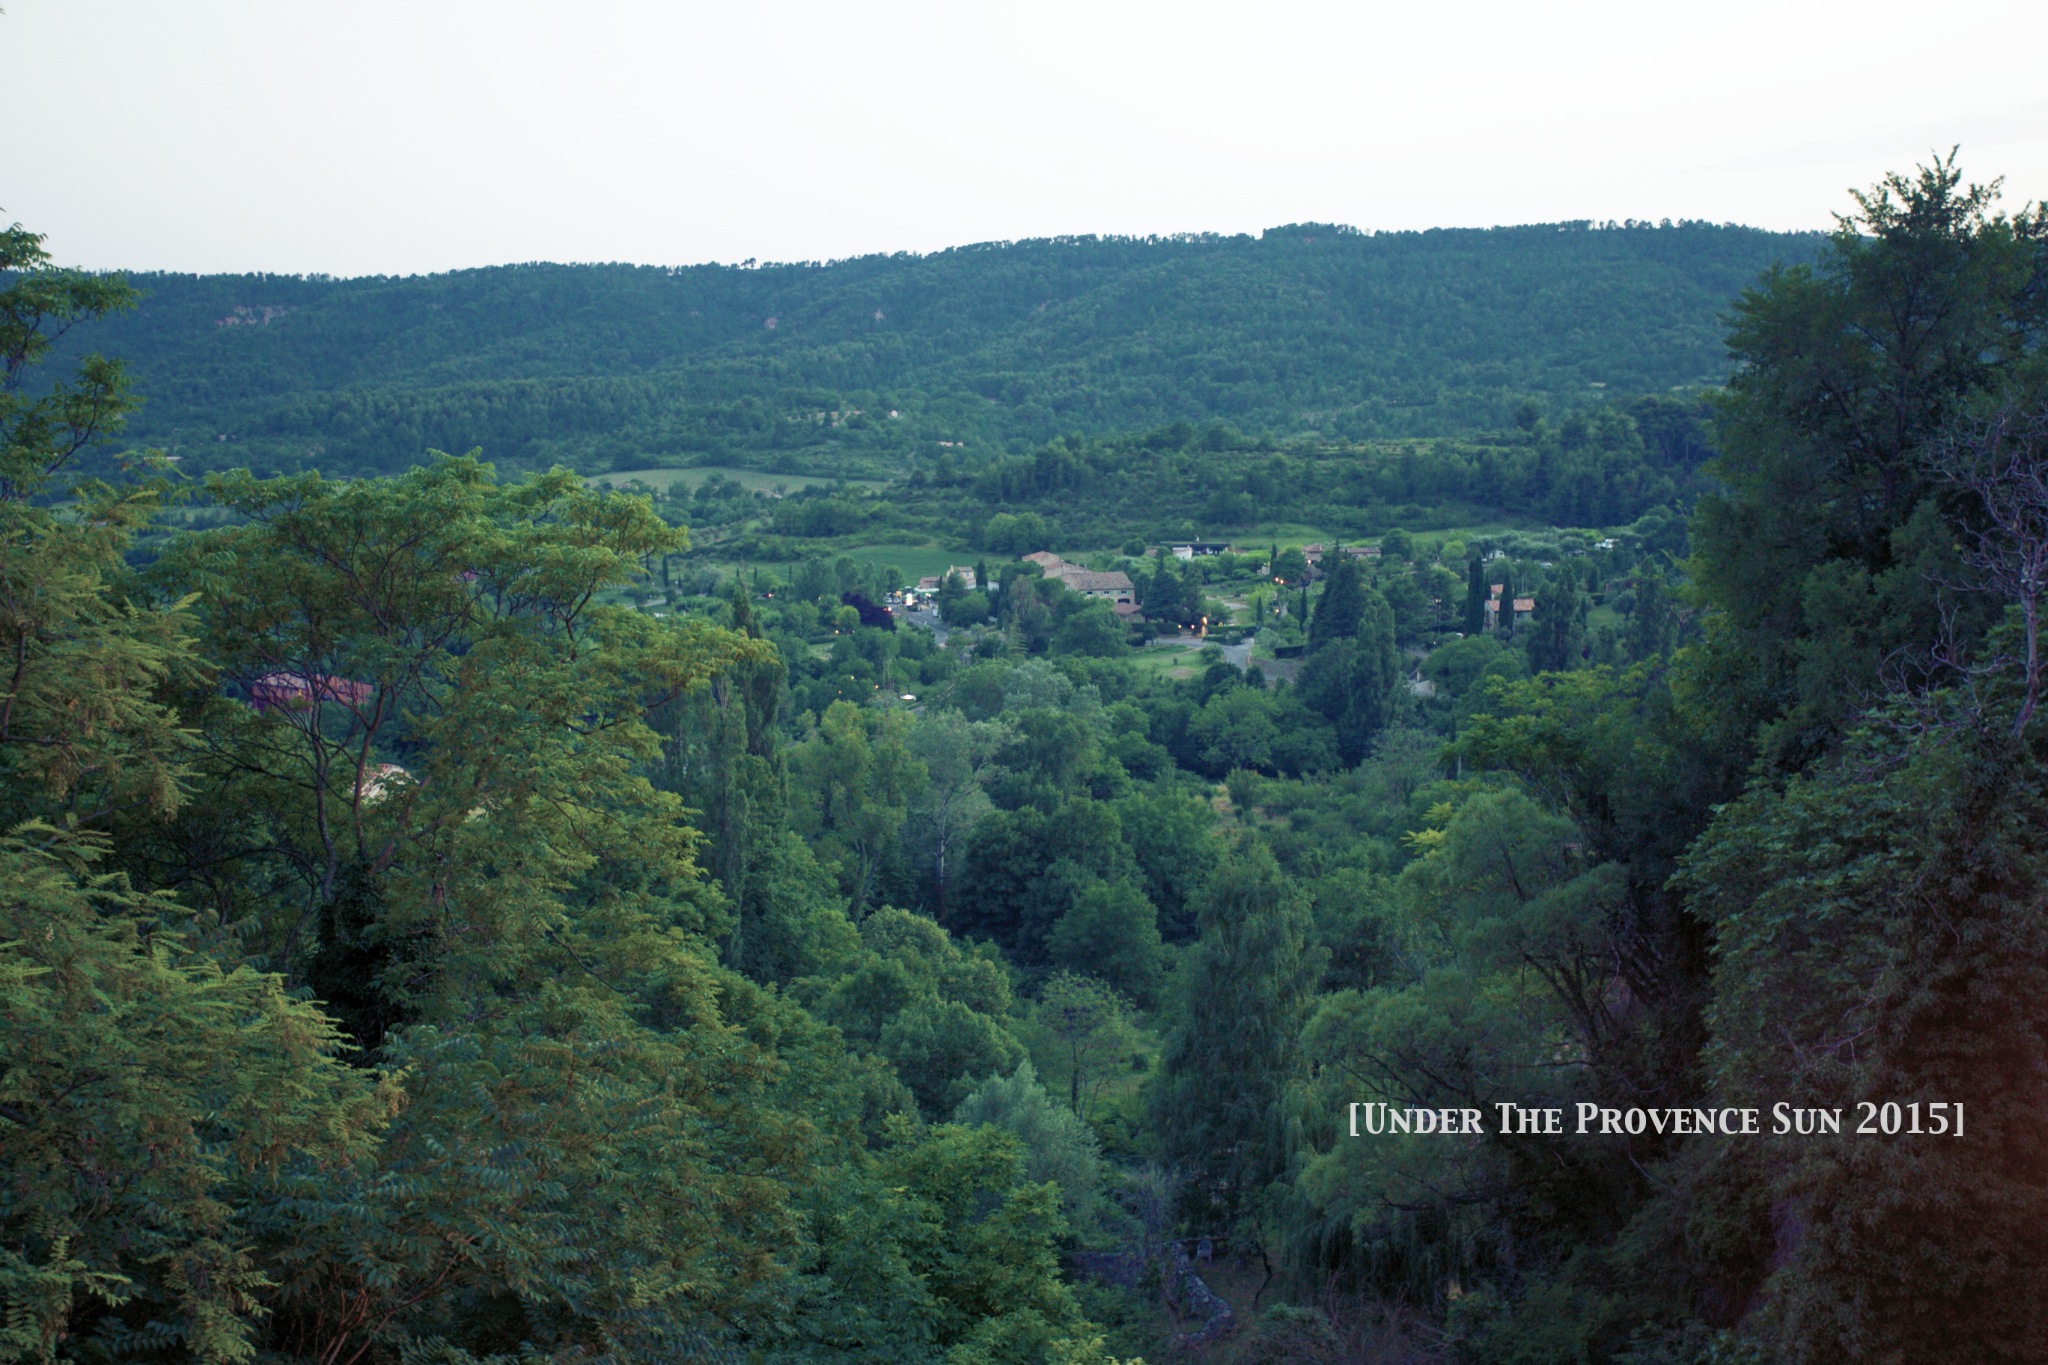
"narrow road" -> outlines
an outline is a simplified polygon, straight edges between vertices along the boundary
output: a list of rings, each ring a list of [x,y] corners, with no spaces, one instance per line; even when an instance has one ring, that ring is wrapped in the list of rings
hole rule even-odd
[[[950,632],[935,611],[905,609],[898,613],[900,620],[909,624],[931,630],[938,645],[944,647]]]

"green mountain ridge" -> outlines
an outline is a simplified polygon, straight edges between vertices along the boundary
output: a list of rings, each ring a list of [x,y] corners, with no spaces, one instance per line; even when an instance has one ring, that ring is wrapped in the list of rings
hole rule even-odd
[[[1620,395],[1714,385],[1728,374],[1720,315],[1737,291],[1772,263],[1810,260],[1823,238],[1712,224],[1597,226],[1583,223],[1372,234],[1323,225],[1286,225],[1256,237],[1064,238],[762,267],[517,264],[418,277],[130,274],[147,295],[140,309],[95,331],[93,347],[126,358],[148,405],[129,424],[133,442],[172,449],[194,465],[374,472],[409,468],[426,448],[471,449],[513,467],[569,462],[587,470],[725,461],[816,473],[901,472],[912,455],[954,448],[970,459],[1023,450],[1059,434],[1097,435],[1186,420],[1271,435],[1356,440],[1499,429],[1520,397],[1538,395],[1557,411]]]

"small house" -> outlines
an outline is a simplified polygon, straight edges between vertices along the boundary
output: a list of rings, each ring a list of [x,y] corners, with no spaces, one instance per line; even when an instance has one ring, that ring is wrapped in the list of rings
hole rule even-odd
[[[319,701],[331,701],[353,706],[367,701],[375,692],[372,684],[329,676],[310,677],[294,673],[277,672],[265,675],[253,681],[250,688],[252,704],[259,713],[275,709],[299,710],[307,708]]]
[[[1062,582],[1068,590],[1092,598],[1110,601],[1114,603],[1126,603],[1134,601],[1134,587],[1128,575],[1120,571],[1094,571],[1064,564],[1057,572],[1048,572],[1044,577]]]

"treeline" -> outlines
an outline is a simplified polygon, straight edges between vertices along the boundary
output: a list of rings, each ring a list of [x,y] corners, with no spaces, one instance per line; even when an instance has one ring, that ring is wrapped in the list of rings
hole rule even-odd
[[[1728,373],[1718,314],[1741,284],[1772,263],[1809,260],[1819,239],[1704,224],[1567,225],[1373,234],[1307,224],[1271,230],[1259,238],[1055,239],[835,262],[751,267],[511,266],[413,278],[134,275],[140,308],[60,347],[59,360],[90,344],[125,356],[150,400],[130,425],[136,441],[171,450],[194,467],[396,473],[435,449],[484,451],[511,468],[567,464],[591,473],[663,463],[752,463],[812,474],[900,471],[909,455],[959,448],[974,462],[1060,437],[1222,421],[1254,434],[1350,441],[1502,429],[1522,396],[1538,396],[1560,415],[1609,393],[1654,393],[1721,382]]]
[[[1012,555],[1058,546],[1146,544],[1162,541],[1255,535],[1260,524],[1315,525],[1338,535],[1376,536],[1390,529],[1437,530],[1501,519],[1585,527],[1623,526],[1660,509],[1691,506],[1708,452],[1710,413],[1703,401],[1650,396],[1552,418],[1533,400],[1523,401],[1508,432],[1477,438],[1346,445],[1280,445],[1218,425],[1201,432],[1187,424],[1097,439],[1068,438],[976,468],[957,463],[944,452],[886,489],[807,484],[774,499],[741,495],[731,480],[717,479],[696,489],[644,490],[666,517],[716,534],[699,539],[705,552],[725,558],[788,560],[819,539],[847,546],[909,538]]]

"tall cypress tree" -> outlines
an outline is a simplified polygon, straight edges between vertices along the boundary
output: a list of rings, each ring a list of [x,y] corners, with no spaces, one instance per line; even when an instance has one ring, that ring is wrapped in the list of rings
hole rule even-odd
[[[1355,561],[1348,556],[1340,558],[1331,569],[1324,589],[1308,628],[1310,653],[1314,653],[1336,639],[1356,637],[1365,608],[1367,590],[1362,573]]]
[[[1484,607],[1488,597],[1488,585],[1486,581],[1484,565],[1480,558],[1475,557],[1469,562],[1467,596],[1464,614],[1464,632],[1468,635],[1476,635],[1484,630]]]

